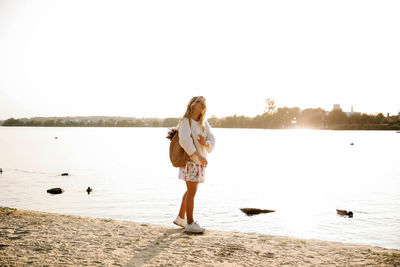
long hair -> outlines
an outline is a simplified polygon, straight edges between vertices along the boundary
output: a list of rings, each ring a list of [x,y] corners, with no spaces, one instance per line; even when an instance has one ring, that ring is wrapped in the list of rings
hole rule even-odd
[[[187,105],[186,111],[182,118],[180,118],[179,122],[183,120],[183,118],[187,118],[190,120],[191,118],[192,108],[195,103],[198,102],[202,103],[204,106],[204,108],[200,114],[198,122],[203,131],[205,130],[204,120],[205,118],[207,106],[206,107],[206,102],[205,97],[201,96],[194,96],[196,97],[192,97]]]

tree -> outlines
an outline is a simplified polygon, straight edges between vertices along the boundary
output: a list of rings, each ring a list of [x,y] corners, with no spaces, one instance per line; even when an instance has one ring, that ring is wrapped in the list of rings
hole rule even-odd
[[[334,109],[328,114],[327,119],[330,127],[333,126],[344,125],[347,121],[347,117],[346,113],[343,112],[342,109]]]
[[[162,126],[165,127],[176,127],[179,121],[179,119],[177,118],[167,118],[162,122]]]
[[[363,113],[361,116],[360,120],[360,124],[363,125],[369,124],[373,123],[374,119],[373,116]]]
[[[264,112],[269,113],[267,114],[271,114],[275,113],[276,108],[274,100],[271,98],[267,98],[266,101],[266,109],[265,107]]]
[[[6,119],[8,120],[4,121],[3,126],[24,126],[24,122],[20,120],[12,118],[9,118],[11,119]]]
[[[43,126],[55,126],[55,121],[53,120],[46,120],[45,122],[44,120]]]
[[[351,124],[356,124],[360,125],[361,123],[361,114],[357,114],[359,113],[355,114],[351,114],[348,118],[348,122]]]
[[[208,121],[211,127],[220,127],[220,123],[218,118],[217,118],[213,115],[212,114],[211,118],[208,119]]]
[[[319,128],[323,126],[324,117],[325,115],[325,111],[320,108],[315,109],[311,108],[306,109],[302,110],[300,116],[297,121],[299,126],[300,125],[306,127],[317,127]]]
[[[375,118],[375,123],[379,124],[384,123],[384,119],[385,119],[384,115],[381,113],[379,113]]]
[[[37,120],[30,120],[26,122],[25,125],[26,126],[42,126],[42,122]]]

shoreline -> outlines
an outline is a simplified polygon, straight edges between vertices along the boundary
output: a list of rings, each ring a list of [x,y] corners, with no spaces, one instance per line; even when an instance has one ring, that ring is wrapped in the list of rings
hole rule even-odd
[[[398,133],[400,132],[400,125],[399,127],[387,128],[374,128],[370,127],[360,128],[350,128],[352,127],[344,128],[314,128],[310,127],[310,128],[305,127],[283,128],[271,128],[249,127],[213,127],[213,129],[247,129],[276,130],[310,130],[333,131],[394,131]],[[1,125],[0,123],[0,127],[10,128],[14,127],[15,128],[163,128],[167,129],[172,128],[177,126],[37,126],[23,125],[19,126],[13,125]]]
[[[273,266],[281,265],[320,266],[326,265],[337,266],[353,265],[358,266],[400,266],[400,250],[373,246],[279,236],[252,233],[232,232],[226,232],[214,230],[207,230],[203,235],[187,234],[179,227],[170,227],[126,221],[78,216],[0,207],[0,266],[42,265],[55,266],[176,266]]]

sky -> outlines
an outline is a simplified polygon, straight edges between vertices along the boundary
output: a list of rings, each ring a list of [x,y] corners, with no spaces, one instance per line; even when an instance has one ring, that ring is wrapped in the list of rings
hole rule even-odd
[[[372,114],[380,112],[395,115],[400,111],[400,1],[326,1],[322,0],[312,1],[256,1],[187,1],[115,1],[94,0],[42,1],[0,0],[0,119],[45,116],[79,116],[176,117],[183,116],[191,96],[205,95],[207,106],[207,116],[220,117],[234,115],[255,116],[264,112],[266,98],[273,98],[277,107],[321,108],[331,111],[333,104],[340,104],[344,111],[350,111],[352,104],[355,111]]]

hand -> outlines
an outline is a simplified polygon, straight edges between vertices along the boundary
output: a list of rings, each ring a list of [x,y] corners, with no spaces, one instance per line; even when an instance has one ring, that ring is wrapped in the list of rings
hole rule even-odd
[[[207,159],[201,155],[197,150],[195,153],[199,160],[200,160],[202,167],[206,167],[208,163]]]
[[[208,162],[207,159],[200,155],[199,159],[200,159],[202,167],[207,167]]]
[[[197,136],[199,136],[199,140],[198,138],[199,143],[203,146],[206,146],[207,148],[208,144],[206,142],[204,137],[200,134]]]

